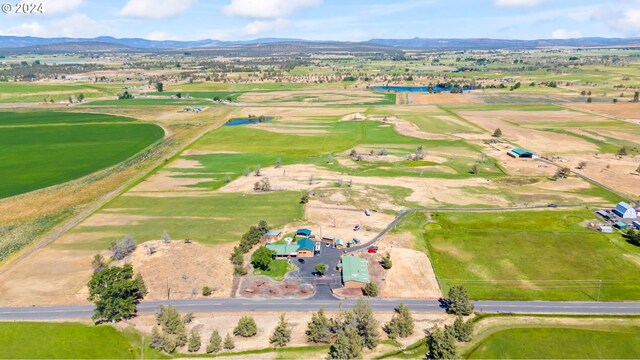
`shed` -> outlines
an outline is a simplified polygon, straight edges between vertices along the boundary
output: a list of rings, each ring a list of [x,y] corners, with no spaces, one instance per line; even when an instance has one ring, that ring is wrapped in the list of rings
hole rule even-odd
[[[314,255],[314,247],[315,243],[311,240],[307,238],[302,238],[304,239],[299,240],[297,244],[298,245],[297,254],[298,257],[313,257]]]
[[[624,218],[625,219],[636,219],[637,217],[637,213],[635,209],[629,204],[623,201],[619,203],[618,203],[614,209],[613,210],[614,213],[620,217]]]
[[[321,240],[324,242],[331,243],[335,243],[335,238],[331,236],[327,235],[324,236],[323,235]]]
[[[270,250],[275,251],[274,257],[278,258],[297,257],[297,252],[299,247],[298,244],[267,244],[266,247]]]
[[[345,246],[344,240],[340,239],[339,239],[335,241],[335,245],[337,249],[343,249]]]
[[[638,221],[634,221],[633,220],[632,225],[635,229],[640,230],[640,222]]]
[[[604,225],[599,227],[599,231],[603,233],[612,233],[613,231],[612,227],[610,226],[604,226]]]
[[[263,240],[267,242],[271,242],[278,241],[282,238],[282,231],[280,230],[270,230],[264,235],[263,236]]]
[[[619,221],[615,221],[614,224],[615,227],[621,230],[625,230],[629,227],[628,226],[627,224],[623,222],[618,220]]]
[[[303,237],[308,238],[311,234],[312,233],[311,230],[305,228],[301,228],[296,231],[296,236],[299,237]]]
[[[595,212],[605,219],[609,220],[611,217],[611,215],[605,211],[603,210],[599,210]]]
[[[507,152],[508,155],[515,158],[539,158],[538,154],[537,154],[525,149],[517,147]]]
[[[370,281],[368,266],[368,260],[353,256],[343,256],[339,265],[342,277],[342,281],[345,287],[352,288],[364,288]]]

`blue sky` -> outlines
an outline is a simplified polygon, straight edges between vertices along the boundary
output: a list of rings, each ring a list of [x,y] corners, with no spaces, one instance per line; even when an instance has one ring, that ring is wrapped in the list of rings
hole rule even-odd
[[[385,0],[103,0],[28,0],[44,4],[44,14],[21,15],[0,13],[0,35],[56,37],[91,37],[105,35],[120,37],[139,37],[160,40],[194,40],[201,39],[240,40],[264,37],[281,37],[326,40],[360,41],[375,38],[465,38],[482,37],[514,39],[561,38],[589,36],[618,37],[640,36],[640,0]]]

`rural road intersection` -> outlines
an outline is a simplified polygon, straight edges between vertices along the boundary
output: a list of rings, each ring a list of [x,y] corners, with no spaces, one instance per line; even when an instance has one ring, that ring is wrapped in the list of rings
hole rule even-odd
[[[355,304],[353,300],[342,301],[334,300],[317,300],[279,299],[253,300],[235,299],[204,299],[161,301],[150,301],[139,304],[138,309],[139,314],[147,314],[154,313],[159,305],[172,305],[182,312],[217,313],[229,312],[246,314],[253,312],[280,312],[315,311],[322,307],[326,310],[333,311],[337,310],[341,307],[348,308]],[[640,314],[640,302],[561,302],[539,301],[475,301],[475,307],[477,312],[493,313],[544,314],[548,313],[559,314],[583,314],[587,315],[618,314],[628,315],[635,314]],[[0,321],[63,320],[89,319],[93,313],[94,305],[83,305],[81,306],[22,307],[10,307],[0,308]],[[391,311],[400,303],[407,305],[412,311],[427,312],[441,312],[445,311],[437,300],[381,299],[372,299],[368,301],[374,311]]]

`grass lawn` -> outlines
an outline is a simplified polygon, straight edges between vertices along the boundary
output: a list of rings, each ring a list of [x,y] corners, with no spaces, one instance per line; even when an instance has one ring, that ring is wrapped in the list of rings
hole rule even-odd
[[[145,358],[167,358],[147,346],[143,349],[139,335],[133,331],[127,330],[120,332],[108,325],[92,326],[74,323],[40,323],[18,322],[16,323],[0,323],[0,358],[7,359],[27,358],[32,359],[54,358],[59,359],[119,359],[140,358],[144,350]]]
[[[265,271],[256,269],[254,271],[254,275],[264,275],[272,278],[278,281],[284,279],[285,274],[290,271],[297,269],[295,266],[289,263],[289,260],[279,259],[271,262],[269,269]]]
[[[580,359],[637,359],[640,355],[640,327],[620,326],[599,330],[557,327],[543,328],[516,328],[499,331],[484,339],[465,354],[465,358],[480,359],[567,359],[571,358]]]
[[[4,174],[0,183],[0,198],[11,196],[66,182],[116,164],[132,156],[163,137],[164,133],[160,127],[152,124],[136,122],[131,119],[105,115],[47,112],[26,112],[24,113],[2,113],[0,123],[0,174]]]
[[[600,300],[640,300],[640,285],[637,280],[640,275],[640,266],[623,255],[628,254],[638,254],[638,248],[609,240],[607,236],[586,229],[582,224],[595,218],[589,211],[518,211],[498,213],[435,213],[432,218],[435,222],[425,226],[424,242],[417,244],[428,251],[438,279],[444,292],[452,285],[465,285],[474,299],[529,300],[596,300],[600,287]]]
[[[299,202],[300,192],[276,192],[270,193],[246,195],[221,193],[208,196],[188,197],[157,197],[123,196],[116,199],[98,214],[112,214],[123,217],[125,224],[106,224],[98,226],[82,226],[73,230],[74,233],[115,233],[124,235],[131,234],[138,243],[158,239],[165,229],[175,240],[188,238],[201,243],[215,244],[238,241],[251,225],[255,225],[261,220],[265,220],[272,226],[277,227],[303,218],[303,209]],[[53,245],[57,247],[94,250],[105,249],[118,237],[92,237],[81,242]],[[144,218],[126,222],[127,216]]]

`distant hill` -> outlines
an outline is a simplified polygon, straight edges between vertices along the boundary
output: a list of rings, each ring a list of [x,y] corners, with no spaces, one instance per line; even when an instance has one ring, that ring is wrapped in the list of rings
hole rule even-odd
[[[95,51],[99,52],[102,51],[123,51],[132,50],[134,49],[126,45],[95,41],[81,41],[79,42],[56,43],[40,45],[29,46],[18,48],[24,52],[72,52]]]
[[[208,39],[195,41],[151,40],[139,38],[117,38],[106,36],[87,39],[77,38],[50,38],[7,36],[0,36],[0,49],[26,49],[30,51],[36,48],[46,51],[65,51],[63,44],[70,44],[67,51],[82,51],[85,47],[87,51],[98,51],[98,49],[90,49],[89,43],[99,48],[104,43],[104,51],[108,51],[109,45],[114,50],[138,49],[147,50],[161,50],[204,49],[242,47],[249,49],[256,45],[268,45],[272,48],[296,48],[296,50],[307,51],[314,48],[329,48],[336,52],[341,48],[357,47],[363,51],[382,50],[386,47],[401,49],[504,49],[554,47],[599,47],[622,46],[639,46],[640,38],[604,38],[596,37],[569,39],[549,39],[527,40],[492,39],[483,38],[473,39],[449,39],[445,38],[433,39],[422,38],[404,39],[374,39],[364,42],[310,41],[299,39],[263,38],[245,41],[224,41]],[[124,46],[119,49],[116,45]]]

